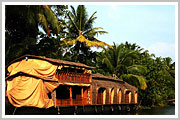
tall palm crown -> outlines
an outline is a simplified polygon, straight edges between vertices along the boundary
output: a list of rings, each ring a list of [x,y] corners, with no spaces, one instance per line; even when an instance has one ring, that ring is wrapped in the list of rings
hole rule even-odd
[[[83,5],[79,5],[75,11],[75,9],[72,5],[71,7],[72,11],[69,11],[67,15],[68,16],[68,20],[66,26],[66,35],[65,39],[61,40],[60,46],[61,45],[69,46],[70,51],[66,52],[65,57],[65,59],[67,55],[70,58],[65,60],[71,60],[71,61],[84,63],[89,65],[93,65],[91,64],[96,62],[94,62],[95,60],[96,52],[94,52],[89,48],[93,47],[102,48],[106,49],[107,47],[111,48],[111,46],[106,43],[95,38],[97,35],[106,34],[107,32],[102,30],[102,28],[100,27],[93,27],[93,24],[97,17],[95,16],[96,12],[95,12],[88,18],[87,12],[85,6]]]
[[[94,27],[93,29],[93,24],[95,20],[97,17],[95,16],[96,12],[95,12],[88,18],[87,12],[85,6],[83,5],[79,5],[76,10],[75,10],[73,6],[71,6],[72,12],[69,11],[68,16],[69,20],[67,24],[67,36],[63,41],[62,39],[62,44],[69,45],[73,45],[80,42],[84,44],[84,46],[91,47],[98,47],[105,48],[107,45],[107,47],[111,47],[111,46],[104,42],[100,41],[95,38],[96,35],[101,34],[99,35],[104,34],[108,32],[99,29],[104,29],[100,27]]]

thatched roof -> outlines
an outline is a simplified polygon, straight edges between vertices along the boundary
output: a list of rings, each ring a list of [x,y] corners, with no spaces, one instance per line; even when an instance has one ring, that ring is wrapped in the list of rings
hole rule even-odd
[[[113,78],[112,76],[105,76],[101,74],[97,73],[96,74],[92,74],[92,79],[93,83],[97,84],[98,86],[105,87],[105,88],[108,87],[115,87],[120,86],[124,88],[125,89],[135,91],[137,90],[137,88],[133,86],[122,80]]]
[[[135,90],[136,92],[137,88],[131,85],[126,82],[123,84],[127,89]]]
[[[105,80],[103,79],[107,80],[111,80],[124,82],[122,80],[113,78],[112,76],[105,76],[99,73],[95,73],[97,74],[92,74],[92,78],[95,79],[102,79]]]
[[[44,60],[50,62],[54,64],[65,65],[69,66],[78,67],[90,69],[93,69],[95,67],[88,66],[84,64],[80,63],[73,62],[61,60],[49,58],[39,56],[31,55],[26,55],[22,56],[14,60],[7,65],[6,68],[11,64],[15,62],[19,61],[23,59],[26,59],[26,57],[29,59],[37,59]]]

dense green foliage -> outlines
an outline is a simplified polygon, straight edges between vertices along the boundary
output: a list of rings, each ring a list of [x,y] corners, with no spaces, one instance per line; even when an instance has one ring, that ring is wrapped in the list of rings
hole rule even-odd
[[[58,35],[61,29],[62,32],[63,28],[64,27],[61,27],[62,22],[58,20],[57,16],[50,8],[56,6],[38,5],[22,5],[18,6],[14,5],[7,5],[5,8],[5,36],[5,48],[6,54],[5,52],[6,61],[6,65],[12,60],[25,54],[29,54],[42,55],[44,54],[39,53],[39,49],[43,49],[39,43],[42,44],[42,42],[38,42],[43,38],[47,39],[52,38],[52,36]],[[59,6],[59,11],[63,12],[67,8],[64,6]],[[47,44],[52,43],[49,39]],[[51,50],[47,52],[51,52],[52,49],[47,50]],[[45,42],[46,40],[42,41]],[[41,32],[44,31],[44,33]]]
[[[99,68],[95,70],[95,72],[99,72],[103,74],[110,75],[117,77],[141,89],[138,89],[139,99],[139,104],[146,106],[163,105],[167,103],[166,99],[170,99],[175,98],[175,61],[173,64],[171,58],[167,57],[167,58],[156,57],[152,54],[151,56],[148,52],[149,51],[145,51],[135,44],[130,44],[126,42],[125,44],[115,45],[114,43],[113,49],[108,49],[99,53],[98,52],[96,68]]]
[[[137,49],[135,48],[138,47],[134,44],[132,45],[127,43],[124,45],[122,44],[118,46],[114,43],[113,47],[99,53],[98,52],[97,61],[97,72],[102,72],[102,74],[109,74],[127,81],[134,84],[135,85],[143,90],[147,88],[146,81],[145,83],[146,79],[142,76],[145,74],[146,74],[146,67],[136,64],[140,55],[140,51]],[[126,45],[133,47],[135,47],[132,49],[127,47]]]
[[[165,58],[157,57],[153,54],[151,54],[146,50],[135,44],[131,44],[127,42],[119,45],[115,43],[111,46],[102,41],[96,39],[96,34],[103,34],[108,32],[102,31],[100,27],[94,27],[93,24],[97,17],[95,16],[96,12],[94,12],[89,18],[84,6],[79,5],[76,10],[72,5],[70,11],[67,6],[6,6],[5,31],[6,29],[5,44],[6,65],[12,60],[25,54],[31,54],[40,56],[44,56],[57,59],[62,59],[72,61],[79,62],[96,67],[93,71],[95,73],[100,73],[106,75],[110,75],[116,78],[121,79],[137,87],[138,89],[139,104],[145,106],[150,106],[166,104],[166,100],[169,99],[175,98],[175,65],[169,57]],[[91,48],[92,46],[105,48],[100,52],[92,51]]]

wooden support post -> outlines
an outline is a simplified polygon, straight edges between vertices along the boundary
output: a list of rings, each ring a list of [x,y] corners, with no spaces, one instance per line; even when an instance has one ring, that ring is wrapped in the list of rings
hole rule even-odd
[[[70,86],[70,105],[73,105],[72,96],[72,86]]]
[[[78,114],[77,113],[78,108],[75,104],[74,108],[75,106],[74,111],[74,115]]]
[[[90,73],[88,82],[92,82],[92,73],[91,75]]]
[[[111,89],[109,87],[108,94],[109,94],[108,99],[108,103],[111,104]]]
[[[97,115],[98,111],[96,105],[95,106],[95,112]]]
[[[90,104],[92,104],[92,84],[89,89],[90,99]],[[98,93],[96,92],[95,92],[96,94]],[[96,101],[97,101],[97,100],[96,99]]]
[[[60,109],[58,105],[57,109],[58,107],[58,116],[60,113]]]
[[[13,115],[15,115],[15,113],[17,109],[17,108],[16,106],[13,112]]]
[[[52,98],[54,105],[55,108],[56,106],[56,90],[52,92]]]
[[[83,97],[84,101],[84,105],[88,104],[87,103],[87,100],[88,88],[86,88],[88,87],[84,88],[83,93],[84,94]]]
[[[102,114],[104,111],[104,106],[102,104],[101,109],[102,107]]]
[[[82,106],[84,102],[83,95],[84,97],[83,92],[83,87],[81,87],[81,94],[82,104]]]

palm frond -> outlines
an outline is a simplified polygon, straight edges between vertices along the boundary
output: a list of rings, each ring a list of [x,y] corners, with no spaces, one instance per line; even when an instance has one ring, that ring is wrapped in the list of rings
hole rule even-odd
[[[53,11],[50,9],[48,5],[43,5],[44,11],[45,14],[48,22],[51,26],[53,30],[55,30],[57,34],[60,32],[60,28],[59,24],[58,19],[55,15]]]
[[[83,33],[84,35],[90,32],[92,32],[96,31],[100,29],[104,29],[101,27],[95,27],[93,28],[89,28],[83,31]],[[105,30],[105,32],[106,32],[106,31]]]
[[[109,33],[105,31],[91,31],[89,32],[85,35],[93,37],[96,36],[98,36],[100,33],[100,35]]]
[[[30,6],[27,6],[28,11],[27,14],[27,19],[28,19],[30,24],[33,25],[35,25],[36,21],[35,18],[36,20],[36,16],[33,8],[32,10]]]
[[[125,74],[120,77],[122,77],[124,81],[126,81],[131,84],[135,84],[136,86],[137,87],[138,87],[143,90],[145,90],[147,88],[146,79],[144,77],[132,74]]]
[[[91,22],[95,19],[92,19],[97,12],[96,10],[87,21],[86,21],[84,25],[85,27],[89,25],[88,24],[90,23],[91,20]]]
[[[87,41],[87,40],[83,35],[79,35],[76,39],[78,41],[82,43],[83,42]]]
[[[106,46],[109,48],[111,48],[113,47],[105,42],[95,39],[93,40],[95,41],[101,45],[105,46],[103,47],[105,49],[104,47]]]
[[[115,72],[117,72],[121,70],[122,71],[124,71],[126,68],[126,66],[122,64],[118,64],[115,68]]]
[[[48,27],[48,23],[45,16],[44,15],[44,14],[39,13],[38,16],[39,16],[39,20],[42,24],[42,25],[44,28],[46,32],[47,33],[49,29]]]
[[[69,38],[65,39],[64,39],[60,41],[60,46],[66,45],[67,46],[76,44],[77,40],[76,39],[72,39]]]
[[[127,68],[128,73],[135,74],[139,74],[137,73],[142,74],[146,74],[147,72],[147,68],[145,66],[141,65],[132,65],[128,67]]]
[[[79,30],[79,29],[75,23],[74,22],[70,15],[71,14],[72,14],[69,10],[68,14],[67,14],[71,22],[78,32]]]
[[[107,64],[105,65],[111,70],[109,71],[113,71],[113,67],[110,61],[108,60],[110,59],[104,58],[102,61],[103,64]]]
[[[76,22],[78,27],[80,31],[84,31],[85,27],[84,28],[84,24],[87,20],[88,15],[87,14],[86,9],[84,5],[79,5],[77,8],[77,18],[76,16],[77,20]]]
[[[122,57],[121,62],[122,63],[129,63],[130,61],[130,60],[138,58],[138,55],[136,51],[130,50],[126,50],[124,53],[123,55],[122,53],[123,57],[121,56]]]
[[[73,6],[72,5],[70,6],[72,10],[72,14],[76,17],[76,15],[77,17],[76,12]]]

